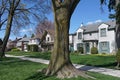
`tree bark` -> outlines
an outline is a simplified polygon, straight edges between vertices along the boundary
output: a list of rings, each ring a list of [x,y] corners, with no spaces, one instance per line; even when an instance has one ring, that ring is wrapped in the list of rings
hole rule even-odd
[[[11,4],[10,2],[10,8],[8,16],[8,18],[7,22],[5,35],[3,41],[2,48],[0,52],[1,52],[0,55],[0,57],[4,57],[5,55],[5,51],[6,47],[10,34],[12,23],[15,9],[16,6],[14,6],[15,2],[14,4],[14,0],[13,0]]]
[[[116,41],[117,49],[119,49],[120,47],[120,1],[118,1],[116,5]]]
[[[1,51],[1,55],[0,56],[3,57],[5,56],[5,49],[7,44],[7,40],[8,41],[11,29],[13,17],[14,12],[12,11],[11,10],[8,16],[8,20],[6,29],[5,36],[3,40],[2,48]]]
[[[66,2],[68,3],[64,5],[64,3],[59,3],[58,5],[54,5],[55,2],[53,2],[54,12],[55,29],[55,34],[54,45],[54,49],[52,55],[51,53],[51,57],[50,62],[46,71],[46,75],[55,75],[55,74],[60,78],[66,78],[77,77],[78,75],[80,76],[87,77],[89,76],[83,73],[83,72],[76,69],[72,64],[70,60],[69,47],[69,30],[70,22],[71,14],[70,10],[72,9],[68,8],[71,6],[66,5],[70,2]],[[64,1],[68,1],[70,0],[66,0]]]

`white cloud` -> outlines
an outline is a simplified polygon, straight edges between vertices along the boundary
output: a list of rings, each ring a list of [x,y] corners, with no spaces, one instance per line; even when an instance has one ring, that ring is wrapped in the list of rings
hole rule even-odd
[[[96,23],[101,22],[103,21],[99,19],[99,20],[88,22],[87,21],[87,25]]]
[[[87,25],[95,23],[93,22],[88,22]]]
[[[33,31],[31,27],[30,29],[23,29],[19,32],[28,32]]]
[[[95,23],[100,22],[102,22],[102,20],[96,20]]]

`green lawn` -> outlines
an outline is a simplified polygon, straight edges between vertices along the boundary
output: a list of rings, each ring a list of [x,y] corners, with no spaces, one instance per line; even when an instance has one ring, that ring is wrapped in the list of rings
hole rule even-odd
[[[61,80],[57,78],[53,76],[54,77],[48,77],[43,74],[37,71],[42,69],[48,66],[43,64],[31,62],[30,61],[22,60],[14,58],[3,58],[5,59],[1,59],[0,64],[0,80]],[[96,73],[88,72],[87,73],[87,74],[96,78],[96,80],[120,80],[120,78],[110,76]],[[65,79],[62,80],[93,80],[91,79],[87,79],[80,77],[77,78]]]
[[[73,52],[70,56],[72,62],[78,64],[82,64],[92,66],[102,67],[111,68],[115,68],[116,64],[117,64],[116,61],[115,56],[111,55],[85,55],[73,54]],[[26,55],[30,57],[39,58],[41,58],[49,60],[50,58],[51,53],[49,52],[39,53],[41,52],[8,52],[8,54],[15,55]]]
[[[92,66],[100,67],[113,68],[117,65],[116,61],[115,56],[111,55],[82,55],[72,54],[71,57],[72,62],[78,64],[82,64]]]
[[[22,55],[30,57],[38,58],[42,58],[48,60],[50,59],[51,52],[25,52],[19,51],[21,52],[7,52],[7,54],[15,55],[16,56],[22,56]]]

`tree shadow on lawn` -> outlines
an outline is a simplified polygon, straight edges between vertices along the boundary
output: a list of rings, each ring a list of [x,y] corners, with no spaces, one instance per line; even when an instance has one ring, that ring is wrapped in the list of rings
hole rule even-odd
[[[29,77],[24,80],[42,80],[47,78],[51,76],[47,76],[45,75],[41,72],[38,72]]]
[[[117,64],[117,62],[114,62],[112,63],[100,65],[95,65],[95,67],[103,67],[107,68],[112,67],[114,68]]]
[[[110,68],[115,69],[115,68],[117,64],[117,62],[115,62],[113,63],[101,65],[95,65],[87,64],[87,65],[80,68],[78,69],[85,71],[92,70],[90,69],[102,67],[105,68]]]

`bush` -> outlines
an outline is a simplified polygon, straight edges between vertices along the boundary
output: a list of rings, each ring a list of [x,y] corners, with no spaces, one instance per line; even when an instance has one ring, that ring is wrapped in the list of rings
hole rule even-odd
[[[28,51],[37,52],[38,52],[38,45],[28,45],[27,48]]]
[[[116,54],[116,59],[119,64],[120,62],[120,50],[119,48]]]
[[[27,50],[30,51],[30,45],[27,45]]]
[[[96,47],[92,47],[91,50],[91,54],[98,54],[98,49]]]
[[[12,52],[21,51],[17,48],[12,48],[14,49],[11,49]]]
[[[83,47],[79,47],[78,49],[78,53],[79,52],[83,54],[84,50],[83,51]]]

